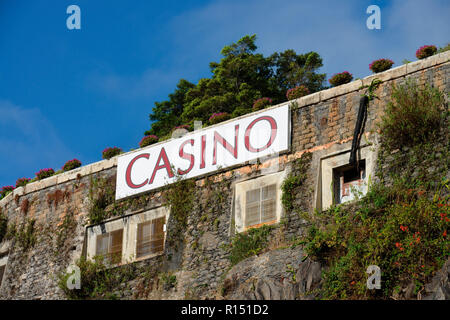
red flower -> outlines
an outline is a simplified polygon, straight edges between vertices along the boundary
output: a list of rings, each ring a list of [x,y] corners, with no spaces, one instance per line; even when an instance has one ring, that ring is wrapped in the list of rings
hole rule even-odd
[[[404,226],[400,225],[400,229],[403,231],[408,231],[408,227],[406,226]]]
[[[445,230],[443,234],[443,237],[446,237],[447,235],[447,230]]]

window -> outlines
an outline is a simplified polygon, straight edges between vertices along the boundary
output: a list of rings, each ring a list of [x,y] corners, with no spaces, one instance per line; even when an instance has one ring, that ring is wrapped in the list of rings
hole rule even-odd
[[[123,229],[118,230],[114,231],[104,234],[98,235],[96,245],[96,255],[104,257],[106,261],[115,264],[120,262],[122,258]]]
[[[276,207],[277,189],[276,184],[271,184],[271,185],[247,191],[246,194],[246,199],[245,226],[248,227],[258,225],[264,223],[271,222],[275,222],[276,218]]]
[[[235,185],[234,225],[237,232],[241,232],[254,227],[258,227],[264,224],[271,224],[279,222],[282,213],[281,198],[281,193],[280,188],[285,176],[285,170],[279,172],[240,182]]]
[[[137,233],[136,258],[140,258],[149,255],[157,253],[162,252],[164,248],[164,233],[165,217],[161,217],[149,221],[138,224]]]
[[[167,207],[160,207],[134,214],[111,219],[100,224],[87,227],[87,240],[86,253],[88,259],[92,259],[96,256],[102,256],[106,262],[114,265],[120,263],[127,263],[135,261],[138,259],[147,259],[164,251],[165,233],[165,224],[168,219],[169,213]]]
[[[359,160],[357,168],[349,164],[350,151],[347,146],[343,145],[341,150],[333,154],[321,158],[318,180],[318,185],[316,195],[316,209],[321,210],[327,210],[332,205],[342,203],[353,200],[357,197],[364,196],[367,192],[369,182],[375,170],[376,164],[376,149],[369,146],[365,146],[358,150]]]
[[[365,160],[360,161],[358,166],[346,166],[335,168],[333,170],[334,201],[337,204],[342,203],[353,200],[359,194],[365,194],[365,187],[364,183],[365,175]]]

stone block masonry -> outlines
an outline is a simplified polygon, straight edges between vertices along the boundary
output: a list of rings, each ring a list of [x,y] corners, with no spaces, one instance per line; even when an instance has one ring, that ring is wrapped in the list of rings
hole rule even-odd
[[[375,77],[383,82],[374,93],[380,98],[370,101],[364,137],[361,141],[361,147],[370,147],[376,152],[378,142],[377,126],[392,91],[392,85],[402,83],[408,78],[414,78],[420,83],[427,82],[445,92],[450,92],[450,51],[408,64],[340,86],[319,92],[291,101],[291,146],[290,151],[266,162],[254,164],[245,164],[227,171],[220,171],[196,179],[191,192],[194,200],[182,228],[176,226],[173,215],[167,220],[164,253],[130,263],[143,272],[120,286],[113,294],[122,299],[142,299],[221,298],[220,292],[224,279],[228,279],[228,285],[235,280],[227,278],[227,271],[231,268],[229,243],[235,232],[236,184],[260,177],[261,171],[275,161],[279,163],[279,171],[293,172],[299,168],[297,159],[303,159],[304,178],[302,184],[296,187],[293,197],[301,211],[312,212],[316,209],[321,209],[327,188],[322,187],[323,161],[350,151],[360,98],[365,91],[361,86],[370,84]],[[115,202],[110,192],[115,190],[117,156],[20,187],[0,201],[0,209],[8,219],[8,224],[22,231],[22,237],[5,237],[0,245],[0,258],[7,257],[0,289],[0,299],[66,299],[65,295],[58,286],[58,275],[82,256],[86,254],[87,228],[91,225],[90,216],[94,200],[103,197],[104,201],[100,209],[107,213],[103,222],[148,211],[165,205],[164,190],[159,189],[131,198]],[[301,217],[300,212],[283,210],[280,220],[275,223],[271,233],[269,247],[278,248],[305,231],[305,222]],[[176,282],[169,286],[164,283],[163,274],[176,276]],[[261,259],[254,258],[241,267],[234,267],[242,272],[250,264]],[[260,297],[270,296],[268,289],[261,289]],[[27,225],[34,221],[34,232],[27,232]],[[293,254],[289,261],[297,262],[298,257]],[[267,273],[277,266],[271,262]],[[288,289],[286,298],[295,298]],[[280,268],[285,268],[284,262],[280,260]],[[148,273],[153,274],[150,280]]]

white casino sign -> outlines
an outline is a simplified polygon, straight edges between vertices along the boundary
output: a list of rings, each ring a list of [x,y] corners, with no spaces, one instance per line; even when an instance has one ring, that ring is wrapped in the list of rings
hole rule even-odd
[[[285,104],[279,107],[229,121],[189,133],[180,138],[170,140],[146,147],[119,157],[118,161],[115,199],[120,199],[158,188],[176,181],[177,175],[187,179],[207,174],[211,172],[241,164],[288,150],[290,141],[290,118],[289,105]]]

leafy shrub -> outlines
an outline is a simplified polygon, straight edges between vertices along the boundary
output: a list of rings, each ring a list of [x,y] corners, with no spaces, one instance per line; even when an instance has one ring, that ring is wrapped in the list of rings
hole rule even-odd
[[[124,152],[123,151],[121,148],[115,147],[107,147],[109,148],[105,148],[102,152],[102,158],[105,159],[110,159],[115,156],[120,154]]]
[[[353,79],[352,73],[351,75],[348,71],[344,71],[344,72],[333,75],[329,80],[330,84],[334,86],[337,86],[348,83]]]
[[[15,189],[14,186],[3,186],[0,192],[0,199],[5,197],[11,192]]]
[[[31,179],[29,178],[20,178],[16,180],[16,188],[23,186],[24,186],[29,183]]]
[[[442,53],[447,51],[450,50],[450,44],[449,42],[446,46],[439,48],[440,49],[436,52],[438,53]]]
[[[142,148],[149,145],[156,143],[160,140],[159,139],[156,135],[150,135],[143,137],[138,145]]]
[[[226,112],[221,112],[217,113],[213,113],[209,118],[208,121],[211,125],[219,123],[227,120],[231,118],[231,116]]]
[[[58,285],[62,290],[67,298],[72,299],[93,299],[106,298],[112,299],[116,298],[113,292],[118,288],[121,283],[131,280],[133,277],[133,271],[131,265],[124,266],[119,268],[109,268],[109,266],[104,263],[104,259],[100,256],[95,256],[93,260],[88,260],[83,257],[76,261],[75,265],[80,268],[81,281],[82,281],[80,289],[69,289],[67,286],[67,282],[74,273],[63,272],[58,275]]]
[[[51,168],[45,168],[47,169],[42,169],[38,172],[36,174],[37,179],[40,180],[47,178],[55,174],[55,171]]]
[[[391,98],[386,107],[385,114],[381,119],[380,128],[386,143],[392,149],[398,148],[404,146],[408,146],[426,141],[435,134],[445,114],[444,110],[445,104],[444,94],[436,88],[431,88],[428,83],[422,88],[417,85],[413,80],[408,79],[405,84],[393,87]]]
[[[252,106],[253,111],[255,111],[263,109],[268,106],[271,106],[272,104],[272,99],[271,99],[267,97],[262,97],[264,98],[257,99],[253,104],[253,108]]]
[[[259,228],[253,228],[245,232],[236,234],[231,243],[231,250],[229,258],[232,265],[234,265],[247,258],[258,254],[267,247],[268,241],[268,237],[273,227],[268,225],[264,225]]]
[[[388,59],[380,59],[373,61],[369,66],[370,70],[374,73],[377,73],[382,72],[391,68],[394,63],[392,60]]]
[[[291,100],[299,98],[309,94],[310,93],[308,88],[307,87],[303,85],[300,85],[290,89],[286,92],[286,96],[288,100]]]
[[[37,238],[35,232],[35,220],[31,219],[22,224],[15,234],[16,239],[24,251],[34,246],[36,242]]]
[[[305,249],[309,255],[324,262],[330,266],[324,277],[324,285],[321,291],[324,299],[391,298],[398,288],[404,288],[414,281],[417,287],[416,293],[429,281],[434,271],[439,269],[447,259],[450,252],[450,244],[447,233],[450,226],[448,196],[443,197],[439,188],[435,192],[412,188],[408,185],[397,181],[393,186],[387,187],[381,184],[374,185],[365,197],[352,206],[340,205],[311,217],[312,225],[308,232]],[[367,275],[365,273],[368,265],[378,265],[382,271],[382,290],[368,290],[366,286]],[[448,180],[441,184],[449,190]]]
[[[81,166],[82,164],[80,163],[82,162],[77,159],[74,159],[67,161],[62,168],[62,169],[64,172],[72,170]]]
[[[416,51],[416,57],[419,59],[423,59],[433,55],[436,54],[437,50],[436,46],[432,45],[425,45],[421,47]]]

